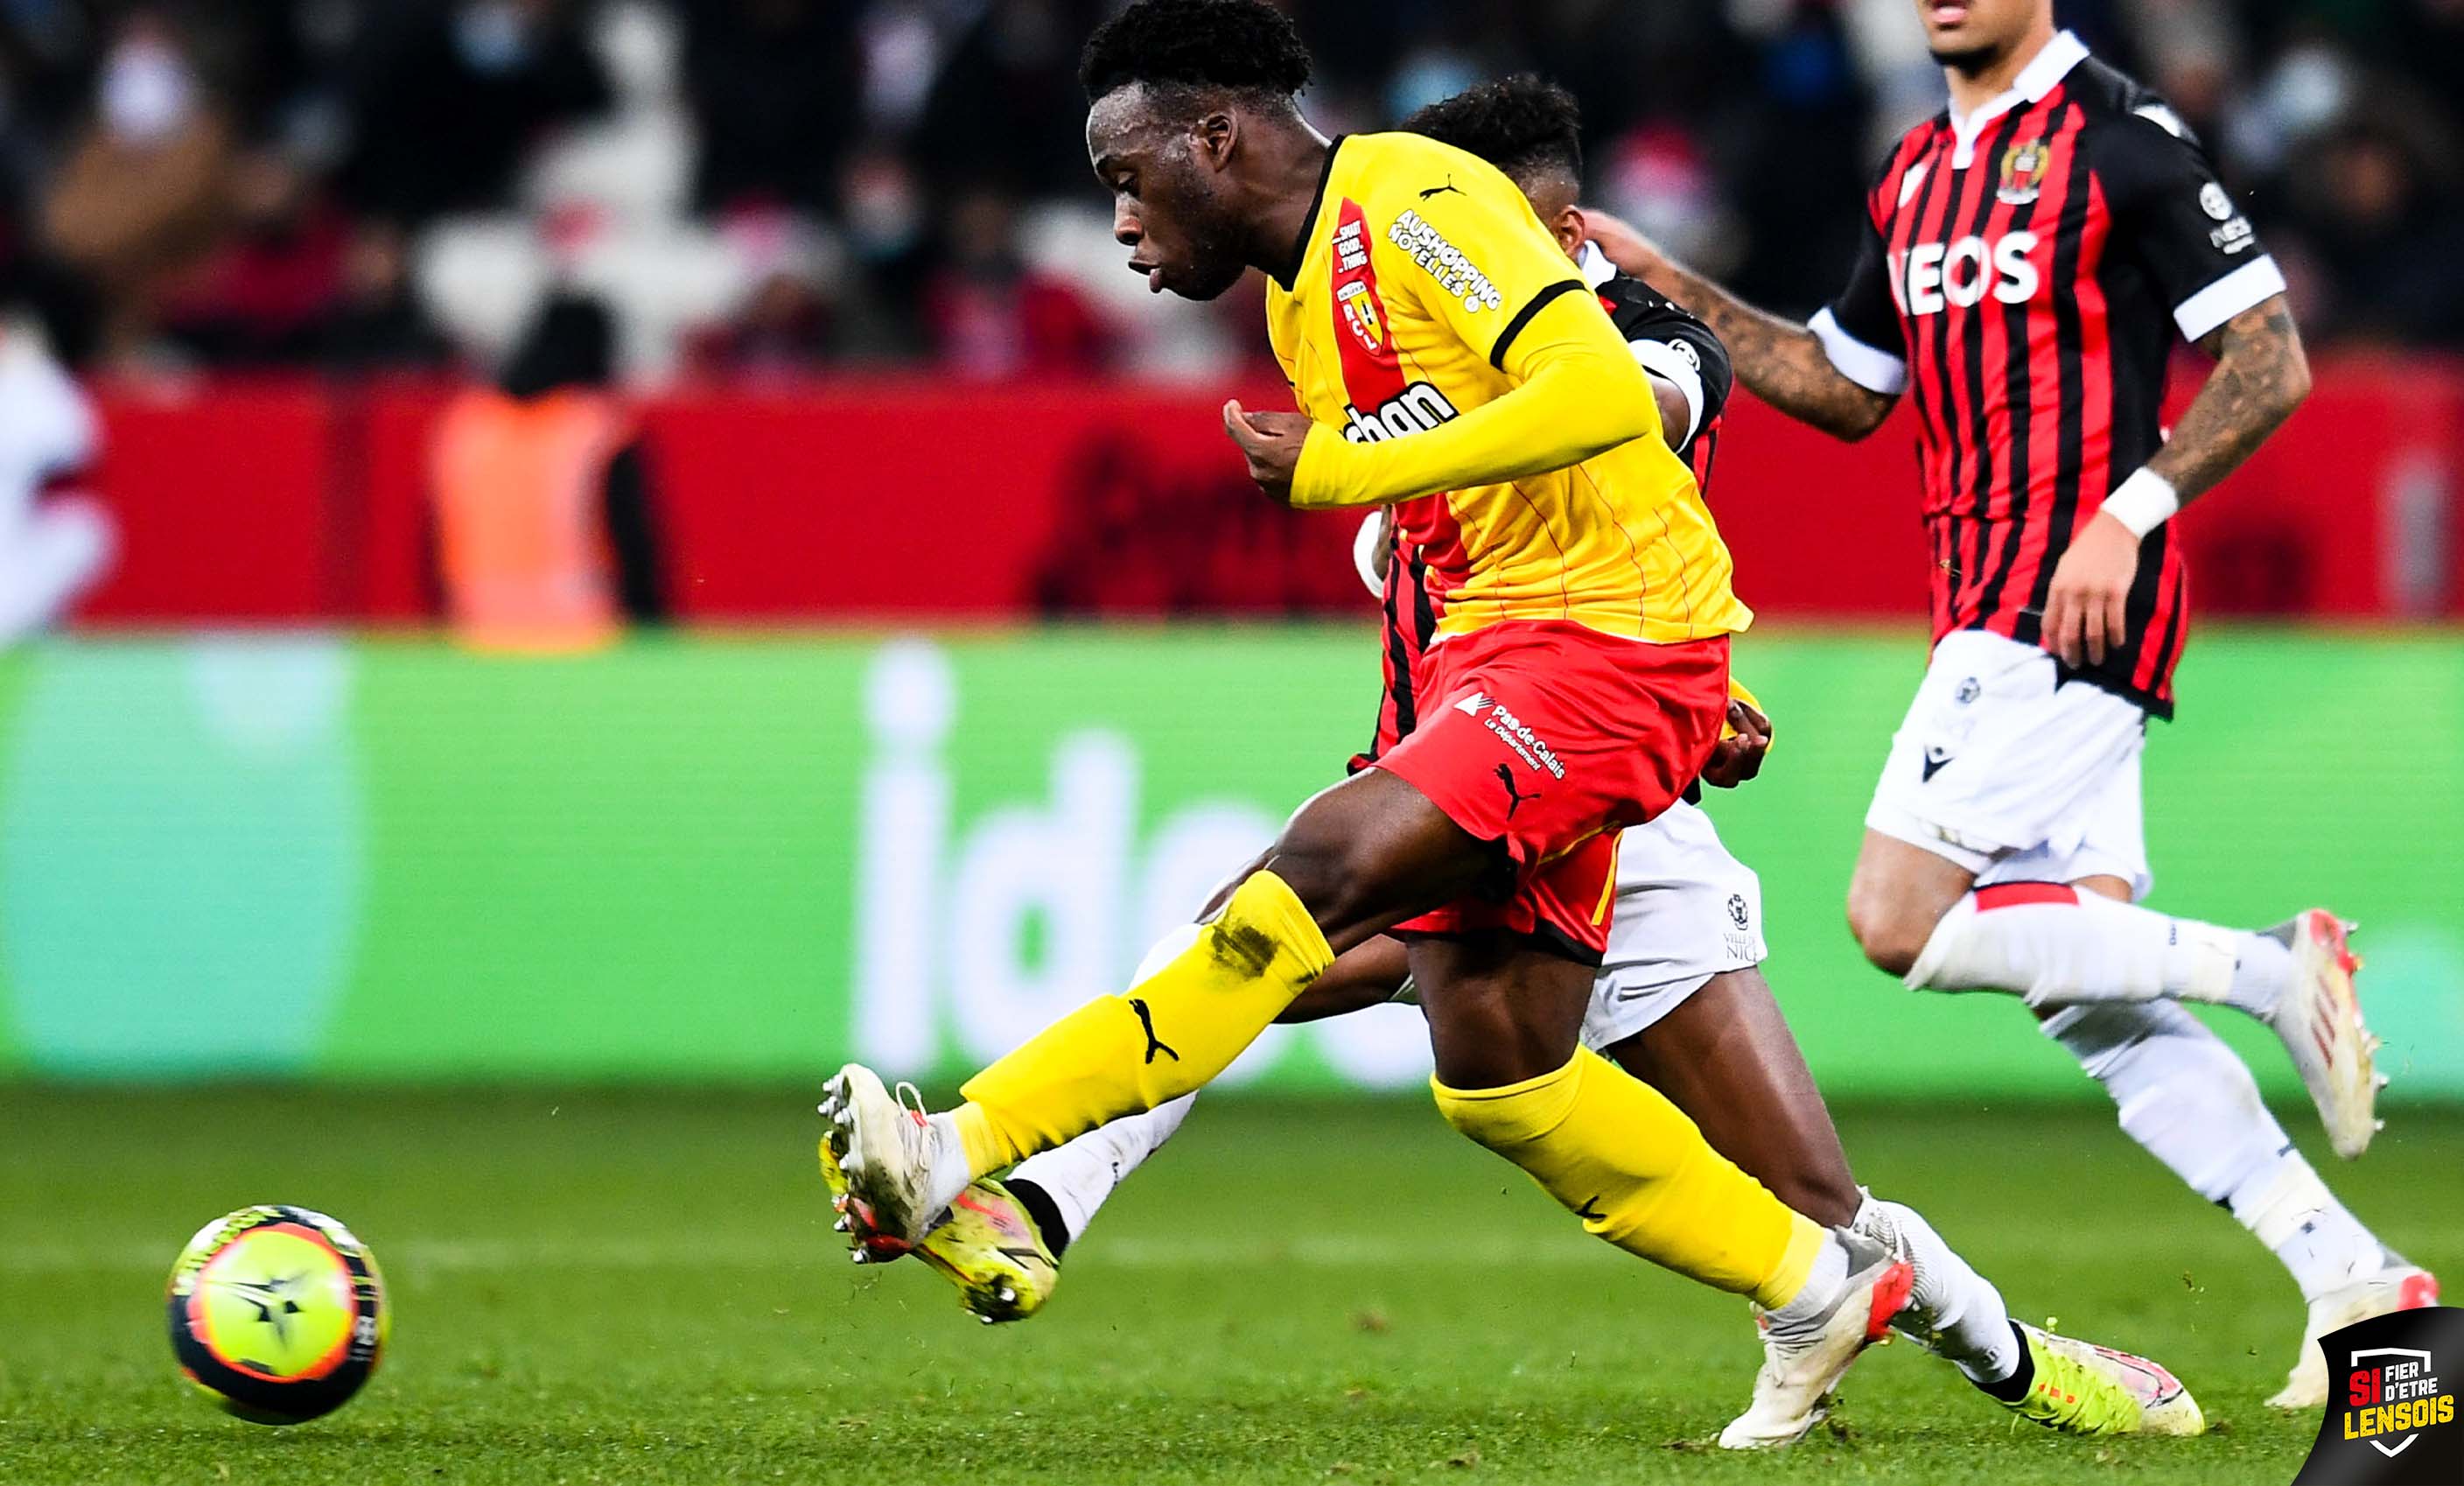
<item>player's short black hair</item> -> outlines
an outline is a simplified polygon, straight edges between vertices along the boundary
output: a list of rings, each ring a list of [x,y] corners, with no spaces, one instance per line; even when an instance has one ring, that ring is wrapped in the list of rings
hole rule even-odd
[[[1311,78],[1312,62],[1289,18],[1263,0],[1137,0],[1093,32],[1082,55],[1079,80],[1090,103],[1131,83],[1192,94],[1223,90],[1283,100],[1300,92]]]
[[[1580,110],[1576,99],[1562,86],[1533,74],[1521,74],[1504,79],[1482,83],[1418,110],[1399,123],[1398,129],[1431,138],[1479,156],[1517,180],[1541,170],[1560,170],[1578,182],[1581,176]]]

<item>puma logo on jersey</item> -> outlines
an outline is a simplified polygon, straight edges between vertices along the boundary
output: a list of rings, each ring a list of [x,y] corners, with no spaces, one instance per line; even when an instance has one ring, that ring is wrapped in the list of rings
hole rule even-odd
[[[1345,437],[1353,443],[1373,443],[1431,430],[1460,415],[1458,410],[1437,388],[1422,380],[1409,384],[1400,393],[1366,412],[1347,403]],[[1360,326],[1354,322],[1354,334],[1360,333]]]
[[[2035,232],[2015,231],[1991,240],[1972,234],[1948,243],[1924,243],[1889,256],[1889,277],[1894,298],[1904,314],[1921,316],[1977,305],[1988,294],[2005,304],[2023,303],[2035,298],[2042,286],[2042,276],[2029,256],[2041,241]]]
[[[1507,800],[1507,816],[1509,821],[1520,805],[1538,796],[1526,794],[1520,790],[1510,767],[1503,763],[1495,765],[1495,772],[1506,791]]]
[[[1444,185],[1421,189],[1419,193],[1419,200],[1426,201],[1437,195],[1448,192],[1464,195],[1452,182],[1450,175]]]

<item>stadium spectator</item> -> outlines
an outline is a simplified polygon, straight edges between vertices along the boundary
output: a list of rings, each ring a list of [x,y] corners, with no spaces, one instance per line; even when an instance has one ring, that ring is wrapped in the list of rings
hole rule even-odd
[[[1077,286],[1026,264],[1018,239],[1017,202],[999,190],[980,188],[964,191],[951,209],[947,225],[948,265],[928,292],[928,310],[939,364],[973,381],[1093,373],[1105,368],[1113,351],[1114,337]]]
[[[136,0],[128,5],[0,4],[0,255],[56,261],[61,302],[96,301],[106,353],[125,365],[150,346],[165,298],[175,297],[174,340],[205,360],[314,365],[336,358],[305,302],[358,293],[350,264],[418,263],[440,217],[495,213],[476,229],[508,242],[572,193],[540,184],[540,144],[569,124],[608,113],[633,118],[632,155],[675,177],[611,204],[628,262],[693,250],[717,220],[750,208],[795,212],[847,248],[826,282],[760,277],[757,340],[830,363],[946,357],[982,259],[932,231],[960,182],[989,183],[1038,227],[1026,263],[1082,286],[1105,259],[1089,190],[1070,75],[1076,41],[1111,6],[1103,0]],[[1339,128],[1371,129],[1473,77],[1533,67],[1584,98],[1596,200],[1784,311],[1811,311],[1882,144],[1942,99],[1903,0],[1765,0],[1654,7],[1584,0],[1422,0],[1385,9],[1292,0],[1327,65],[1311,107]],[[2259,228],[2285,247],[2301,310],[2320,337],[2464,349],[2448,272],[2459,195],[2448,165],[2463,137],[2464,5],[2455,0],[2063,0],[2061,18],[2103,55],[2152,78],[2207,141]],[[392,287],[377,322],[348,309],[344,364],[437,358]],[[681,39],[652,95],[673,119],[649,120],[612,82],[645,16]],[[627,318],[627,364],[708,366],[709,337],[671,354],[691,317],[654,323]],[[502,344],[522,296],[510,296],[490,326],[460,326],[479,344]],[[283,161],[297,182],[270,193],[267,159]],[[1221,359],[1172,363],[1211,375]]]
[[[701,137],[694,198],[705,211],[762,202],[822,211],[832,204],[835,179],[853,136],[860,99],[861,62],[853,23],[856,7],[828,0],[707,0],[688,7],[685,67],[688,95]]]
[[[446,367],[455,360],[454,348],[417,299],[410,285],[404,233],[390,222],[376,220],[358,226],[342,257],[339,297],[314,334],[313,356],[318,365],[334,372],[354,373],[386,369],[434,370]]]
[[[2313,308],[2325,331],[2345,340],[2393,345],[2464,345],[2464,211],[2450,183],[2438,182],[2417,143],[2393,122],[2365,116],[2338,129],[2312,156],[2297,178],[2302,233],[2325,272],[2321,303]]]
[[[259,149],[235,161],[229,176],[229,211],[234,231],[208,259],[177,281],[167,293],[162,318],[169,339],[209,364],[244,366],[303,359],[340,295],[351,230],[304,171],[276,151]]]
[[[101,305],[103,353],[123,360],[143,348],[161,299],[175,277],[209,252],[224,228],[237,146],[228,109],[200,74],[186,36],[161,12],[140,8],[123,18],[100,60],[89,116],[51,182],[42,206],[42,234],[51,253],[89,280]]]
[[[541,132],[604,111],[610,101],[610,85],[602,63],[583,37],[579,8],[562,0],[460,0],[444,9],[415,8],[372,25],[349,104],[355,146],[343,175],[350,197],[363,209],[413,226],[449,211],[495,209],[510,204],[516,172]]]
[[[666,614],[647,471],[637,431],[610,390],[616,331],[606,306],[583,296],[559,295],[546,303],[495,387],[466,389],[446,410],[434,434],[433,481],[438,553],[449,619],[457,637],[479,648],[528,651],[581,650],[612,641],[627,621],[658,623]]]

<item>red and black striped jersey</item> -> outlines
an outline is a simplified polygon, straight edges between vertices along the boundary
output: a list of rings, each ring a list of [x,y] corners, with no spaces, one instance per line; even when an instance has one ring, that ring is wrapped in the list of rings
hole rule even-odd
[[[1845,289],[1812,323],[1835,367],[1871,391],[1913,394],[1931,578],[1933,635],[1978,628],[2035,644],[2057,560],[2109,493],[2161,447],[2160,405],[2173,333],[2197,343],[2234,316],[2284,291],[2284,281],[2194,137],[2165,103],[2062,32],[2022,71],[2013,90],[1963,119],[1945,112],[1905,134],[1869,192],[1866,241]],[[2078,676],[2170,717],[2173,675],[2187,633],[2188,576],[2169,524],[2145,537],[2128,607],[2127,644]]]
[[[1640,280],[1620,274],[1588,242],[1577,267],[1646,372],[1680,388],[1691,417],[1687,427],[1666,422],[1663,431],[1673,452],[1693,471],[1698,485],[1707,499],[1718,429],[1734,379],[1727,347],[1702,321]],[[1389,551],[1378,594],[1383,608],[1383,685],[1372,746],[1353,761],[1353,771],[1365,766],[1417,727],[1419,699],[1413,677],[1421,655],[1436,637],[1437,612],[1430,591],[1426,560],[1397,523],[1391,523]]]
[[[1725,346],[1705,323],[1639,278],[1619,274],[1595,246],[1586,242],[1578,267],[1639,362],[1649,375],[1676,387],[1685,398],[1691,421],[1686,427],[1667,426],[1663,432],[1672,450],[1690,467],[1706,500],[1721,417],[1733,384],[1733,369]]]

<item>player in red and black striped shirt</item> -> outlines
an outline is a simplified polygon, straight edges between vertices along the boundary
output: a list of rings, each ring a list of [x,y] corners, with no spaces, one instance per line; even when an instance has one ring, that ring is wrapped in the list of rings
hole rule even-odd
[[[1923,515],[1932,561],[1933,658],[1879,782],[1849,898],[1849,920],[1870,960],[1919,988],[2015,992],[2118,1100],[2124,1128],[2204,1195],[2229,1208],[2288,1265],[2309,1302],[2308,1336],[2278,1407],[2317,1408],[2326,1388],[2317,1336],[2369,1315],[2434,1300],[2433,1279],[2386,1249],[2332,1196],[2262,1105],[2250,1072],[2180,1002],[2231,1004],[2272,1025],[2303,1076],[2341,1155],[2359,1155],[2373,1129],[2374,1075],[2342,921],[2319,908],[2267,932],[2235,931],[2136,907],[2150,882],[2141,827],[2140,763],[2147,716],[2169,718],[2187,626],[2188,580],[2165,519],[2234,469],[2300,402],[2309,377],[2279,274],[2197,142],[2167,105],[2053,26],[2051,0],[1918,0],[1919,16],[1948,84],[1950,107],[1904,135],[1871,189],[1864,245],[1843,292],[1806,327],[1761,313],[1643,247],[1642,272],[1704,318],[1728,346],[1738,380],[1784,411],[1847,438],[1870,433],[1904,392],[1916,411]],[[2165,365],[2176,332],[2216,357],[2216,367],[2167,439],[2158,421]]]

